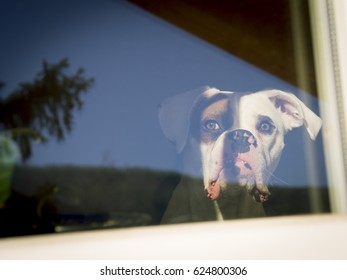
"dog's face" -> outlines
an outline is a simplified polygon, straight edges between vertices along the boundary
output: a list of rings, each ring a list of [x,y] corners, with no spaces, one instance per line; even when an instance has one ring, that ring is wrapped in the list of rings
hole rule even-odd
[[[244,94],[239,94],[206,88],[199,93],[191,92],[180,96],[163,105],[160,117],[163,130],[170,139],[175,141],[178,152],[183,152],[185,156],[186,168],[194,172],[201,171],[205,188],[210,199],[214,200],[218,198],[221,192],[226,191],[236,185],[246,187],[256,200],[262,202],[267,200],[269,193],[267,186],[268,180],[278,164],[284,145],[284,135],[293,128],[304,125],[313,140],[316,136],[321,126],[321,120],[292,94],[275,90]],[[174,120],[172,113],[176,108],[178,123]],[[180,105],[184,101],[192,104]],[[169,125],[165,129],[163,125]],[[183,105],[184,110],[180,111]]]
[[[261,94],[240,95],[234,94],[222,94],[206,99],[194,111],[191,124],[192,139],[190,141],[193,147],[199,147],[202,165],[204,184],[210,198],[214,200],[219,197],[220,191],[226,190],[228,186],[237,185],[245,186],[249,192],[257,191],[256,199],[263,201],[267,199],[268,192],[266,184],[277,164],[284,146],[284,135],[285,129],[280,113],[266,96]]]

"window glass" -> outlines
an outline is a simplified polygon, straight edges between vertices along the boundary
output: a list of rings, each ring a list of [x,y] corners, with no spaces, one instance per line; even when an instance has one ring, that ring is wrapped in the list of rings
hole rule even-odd
[[[0,5],[0,26],[2,36],[0,78],[0,198],[1,236],[7,236],[115,227],[123,227],[212,220],[327,212],[330,208],[319,118],[319,101],[317,97],[306,1],[269,1],[266,5],[258,1],[163,1],[65,1],[2,1]],[[217,140],[221,137],[238,139],[229,141],[229,152],[224,151],[225,140]],[[250,93],[266,90],[253,98]],[[212,172],[211,164],[221,165]],[[217,173],[207,177],[207,172]]]

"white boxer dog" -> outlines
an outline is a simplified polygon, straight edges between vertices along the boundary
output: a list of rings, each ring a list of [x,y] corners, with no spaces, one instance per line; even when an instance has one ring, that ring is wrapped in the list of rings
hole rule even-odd
[[[171,97],[162,103],[159,110],[159,121],[165,136],[175,143],[177,152],[183,156],[184,173],[190,176],[184,176],[172,196],[171,200],[163,218],[163,223],[210,220],[221,220],[233,218],[265,216],[261,202],[267,201],[270,193],[267,186],[270,178],[278,164],[284,145],[284,138],[286,133],[293,129],[304,125],[311,139],[315,139],[321,127],[321,119],[293,94],[277,90],[267,90],[251,93],[236,93],[228,91],[222,91],[216,88],[204,87]]]

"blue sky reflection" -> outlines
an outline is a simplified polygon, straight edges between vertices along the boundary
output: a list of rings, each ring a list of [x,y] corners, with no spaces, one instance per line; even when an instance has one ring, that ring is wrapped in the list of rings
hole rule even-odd
[[[33,144],[33,155],[28,164],[42,165],[48,164],[101,165],[121,167],[144,167],[154,169],[177,169],[173,146],[165,139],[160,130],[157,115],[157,107],[166,97],[204,85],[214,86],[224,90],[247,91],[275,88],[295,92],[299,92],[296,88],[265,72],[159,19],[124,1],[61,0],[57,1],[13,1],[7,0],[0,3],[0,25],[2,37],[0,56],[0,79],[7,84],[1,94],[12,91],[19,82],[32,81],[35,75],[40,69],[43,58],[52,63],[68,56],[72,71],[82,66],[86,71],[86,77],[95,77],[95,84],[85,96],[85,105],[81,112],[76,112],[73,131],[64,142],[51,141],[46,144]],[[302,184],[305,176],[297,176],[294,183]]]

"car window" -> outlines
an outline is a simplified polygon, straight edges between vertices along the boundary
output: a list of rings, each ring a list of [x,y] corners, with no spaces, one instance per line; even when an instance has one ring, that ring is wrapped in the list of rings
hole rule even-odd
[[[330,207],[320,117],[322,103],[317,94],[307,1],[268,1],[267,6],[257,1],[163,1],[38,1],[33,2],[3,1],[0,5],[0,26],[2,36],[0,78],[0,196],[1,236],[9,236],[105,228],[114,228],[174,223],[330,212]]]

